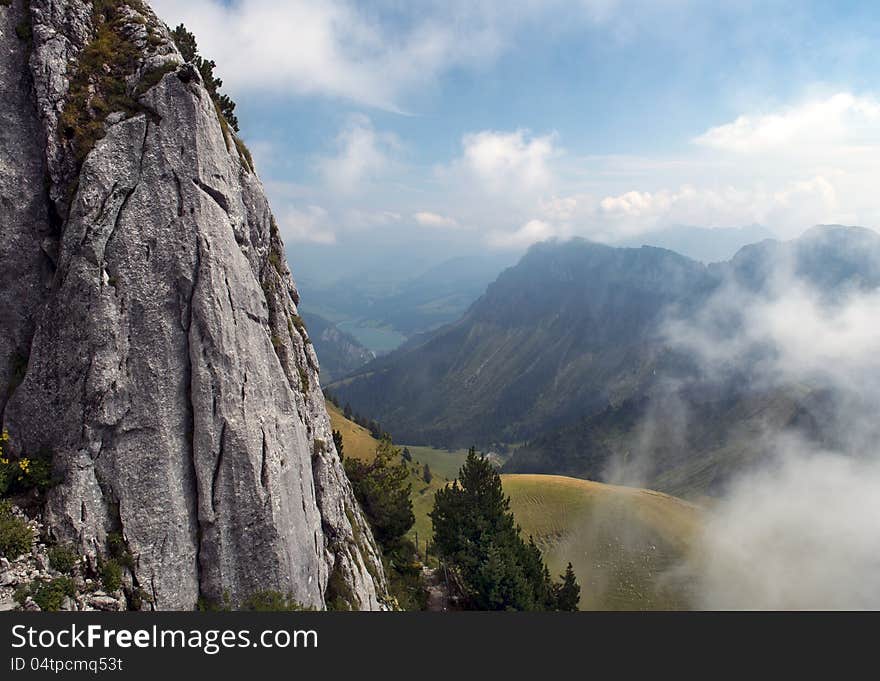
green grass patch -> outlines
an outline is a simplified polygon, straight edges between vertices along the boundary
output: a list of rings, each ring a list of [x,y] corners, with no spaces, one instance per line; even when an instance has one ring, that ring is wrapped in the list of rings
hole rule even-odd
[[[74,581],[68,577],[60,577],[47,581],[36,581],[17,589],[14,595],[16,602],[23,606],[28,596],[32,598],[43,611],[53,612],[60,610],[66,597],[73,597],[76,591]]]
[[[30,552],[34,537],[33,532],[26,520],[13,514],[11,504],[6,501],[0,501],[0,554],[10,560],[14,560],[21,555]]]
[[[139,97],[146,92],[159,83],[166,74],[173,72],[177,69],[177,64],[173,63],[166,63],[159,67],[152,69],[144,74],[134,91],[134,98]]]
[[[48,555],[50,566],[55,570],[64,574],[70,574],[80,562],[80,554],[72,544],[58,544],[49,548]]]
[[[233,135],[233,139],[241,161],[246,170],[253,174],[255,170],[254,162],[251,153],[246,145],[238,135]]]
[[[95,37],[80,53],[71,79],[67,97],[59,122],[59,134],[72,146],[77,165],[81,165],[90,151],[105,132],[105,120],[110,113],[121,111],[130,117],[141,110],[135,99],[127,92],[126,78],[137,69],[139,55],[137,48],[121,31],[122,19],[119,9],[124,3],[106,0],[95,3],[93,18],[96,29]]]
[[[102,561],[99,569],[101,578],[102,585],[107,592],[111,593],[116,591],[122,587],[122,567],[118,561],[114,558],[110,558]]]
[[[269,612],[288,612],[313,610],[313,608],[304,606],[293,598],[292,595],[285,595],[278,591],[268,590],[263,590],[252,595],[241,605],[240,610],[246,611]]]

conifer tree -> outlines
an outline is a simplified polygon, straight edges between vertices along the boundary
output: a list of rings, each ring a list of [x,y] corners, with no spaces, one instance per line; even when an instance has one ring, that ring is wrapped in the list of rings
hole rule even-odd
[[[236,104],[230,97],[219,92],[224,82],[213,74],[217,64],[212,60],[207,60],[200,55],[194,34],[187,30],[183,24],[179,24],[172,32],[172,37],[184,60],[196,67],[200,74],[204,85],[211,96],[217,108],[232,130],[239,132],[239,126],[237,118],[234,112]]]
[[[557,585],[555,589],[556,593],[556,605],[558,610],[565,611],[577,611],[579,606],[580,594],[581,589],[576,579],[571,562],[569,562],[564,574],[561,577],[562,583]]]
[[[363,509],[378,541],[385,549],[395,547],[415,522],[411,498],[411,485],[407,482],[409,473],[405,465],[400,459],[400,451],[394,446],[389,438],[384,438],[378,445],[375,458],[369,462],[363,462],[351,457],[344,460],[344,467],[356,497]]]
[[[540,550],[531,538],[525,543],[511,511],[509,498],[504,495],[500,475],[485,457],[479,456],[472,447],[457,480],[436,492],[434,507],[430,514],[434,530],[434,548],[440,555],[455,566],[467,588],[472,607],[487,610],[559,610],[557,594],[564,593],[571,600],[572,587],[552,583]]]

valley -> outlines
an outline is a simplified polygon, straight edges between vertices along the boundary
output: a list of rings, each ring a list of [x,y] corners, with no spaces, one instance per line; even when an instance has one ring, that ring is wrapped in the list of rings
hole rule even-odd
[[[377,419],[403,441],[444,448],[477,447],[502,454],[506,473],[550,473],[647,487],[694,499],[720,494],[733,476],[766,460],[775,447],[770,434],[790,431],[817,445],[836,447],[845,438],[836,405],[860,400],[846,382],[832,380],[820,362],[808,371],[792,371],[780,361],[768,317],[795,292],[803,303],[818,312],[874,290],[880,283],[880,235],[855,227],[823,226],[789,242],[767,240],[741,248],[731,260],[707,265],[655,247],[615,248],[579,240],[538,244],[514,267],[502,273],[460,319],[371,362],[328,387],[341,400]]]
[[[790,242],[767,240],[741,248],[730,260],[707,265],[656,247],[615,248],[578,240],[536,245],[517,265],[501,274],[461,318],[357,369],[328,387],[334,397],[380,423],[408,446],[415,526],[421,544],[431,534],[430,512],[435,493],[457,474],[469,442],[490,455],[523,537],[533,537],[554,577],[570,562],[582,588],[580,608],[602,610],[678,610],[731,602],[726,591],[712,592],[713,579],[729,579],[715,555],[730,552],[739,570],[736,541],[770,542],[770,553],[785,549],[772,529],[753,537],[749,522],[763,523],[725,505],[732,499],[748,507],[752,491],[742,480],[766,481],[806,456],[830,457],[856,465],[880,433],[873,417],[873,364],[864,360],[874,336],[856,337],[852,367],[837,355],[843,347],[836,334],[863,333],[876,310],[875,295],[880,285],[880,235],[870,230],[833,225],[816,227]],[[789,326],[796,321],[815,332],[808,339]],[[425,462],[436,474],[429,484],[419,477]]]

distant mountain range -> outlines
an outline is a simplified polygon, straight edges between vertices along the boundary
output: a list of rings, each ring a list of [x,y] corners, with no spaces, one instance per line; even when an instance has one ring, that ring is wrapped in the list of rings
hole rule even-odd
[[[730,228],[711,228],[677,225],[664,228],[618,241],[610,245],[621,247],[636,247],[647,245],[668,249],[704,263],[718,262],[728,260],[744,246],[772,238],[774,233],[762,225],[755,224],[747,226]]]
[[[644,389],[657,365],[678,361],[649,337],[664,309],[673,304],[688,304],[688,298],[708,294],[715,282],[705,266],[670,251],[654,248],[622,249],[576,240],[564,243],[543,243],[532,248],[515,267],[505,270],[460,320],[373,362],[333,389],[363,412],[376,417],[402,441],[464,446],[470,443],[518,442],[586,413],[597,412],[616,399]]]
[[[305,311],[336,324],[363,345],[378,354],[394,349],[412,336],[435,329],[459,318],[504,268],[514,264],[516,257],[505,253],[453,258],[413,276],[403,269],[399,274],[393,262],[386,267],[353,274],[329,284],[301,285]]]
[[[514,451],[505,469],[510,472],[543,472],[612,480],[635,475],[639,482],[679,494],[712,494],[733,470],[764,455],[756,434],[761,428],[799,428],[815,439],[828,436],[832,417],[826,385],[771,384],[753,379],[759,357],[710,377],[687,350],[669,342],[663,332],[666,319],[694,319],[723,287],[733,285],[754,293],[769,291],[782,271],[807,282],[832,297],[847,289],[880,287],[880,234],[859,228],[824,225],[791,242],[767,240],[743,248],[729,261],[707,265],[659,247],[616,248],[579,240],[534,245],[518,264],[502,273],[460,319],[370,363],[331,389],[358,411],[378,420],[401,441],[459,447],[474,443]],[[736,313],[719,321],[735,331]]]
[[[318,278],[307,278],[300,283],[305,311],[323,318],[366,348],[377,354],[384,354],[398,347],[413,337],[458,320],[505,268],[515,265],[518,258],[513,253],[503,252],[450,258],[438,264],[423,264],[421,271],[415,263],[397,261],[378,265],[374,263],[363,269],[355,268],[343,277],[329,283]],[[611,245],[625,247],[653,246],[668,249],[704,263],[727,260],[743,246],[773,236],[768,229],[758,225],[736,228],[706,228],[687,226],[673,226],[630,238]],[[331,369],[332,375],[337,378],[342,374]]]

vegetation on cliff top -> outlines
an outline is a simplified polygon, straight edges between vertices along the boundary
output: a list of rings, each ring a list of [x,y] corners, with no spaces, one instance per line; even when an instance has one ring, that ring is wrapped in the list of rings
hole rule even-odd
[[[216,105],[218,112],[233,131],[239,132],[239,123],[234,111],[236,107],[235,102],[227,95],[220,92],[223,84],[222,80],[214,74],[216,63],[212,60],[203,58],[199,53],[196,38],[183,24],[179,24],[172,32],[172,37],[184,60],[196,67],[202,78],[205,87],[208,91]],[[247,158],[250,162],[250,154]]]
[[[95,144],[105,133],[105,122],[108,115],[114,112],[121,112],[128,116],[138,113],[141,109],[127,87],[127,79],[138,67],[139,53],[136,45],[124,29],[128,19],[121,9],[130,3],[119,0],[105,0],[94,3],[93,16],[94,38],[83,48],[73,69],[66,101],[59,122],[59,134],[72,148],[77,167],[81,165]]]

